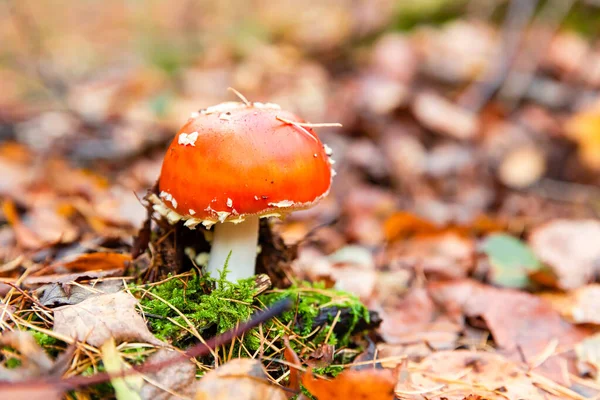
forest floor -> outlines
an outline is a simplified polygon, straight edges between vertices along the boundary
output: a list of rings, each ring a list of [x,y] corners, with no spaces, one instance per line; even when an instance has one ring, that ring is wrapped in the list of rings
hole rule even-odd
[[[547,2],[537,11],[533,2],[470,2],[420,14],[409,8],[399,11],[388,0],[316,2],[298,13],[287,1],[219,7],[197,2],[81,2],[67,10],[57,10],[51,1],[0,3],[0,306],[0,397],[15,399],[76,399],[259,398],[466,399],[600,399],[600,94],[600,53],[593,33],[570,30],[575,20],[585,30],[597,20],[597,8],[571,1]],[[336,172],[331,193],[316,206],[261,225],[257,278],[231,283],[219,277],[205,278],[199,272],[208,248],[201,229],[194,231],[162,222],[144,199],[158,178],[166,147],[191,113],[223,101],[237,100],[227,87],[235,88],[251,100],[276,103],[313,123],[341,123],[343,127],[316,127],[320,139],[332,149]],[[233,328],[288,298],[293,308],[244,331],[234,339],[207,350],[206,340],[232,334]],[[142,369],[119,379],[114,376],[132,365]]]

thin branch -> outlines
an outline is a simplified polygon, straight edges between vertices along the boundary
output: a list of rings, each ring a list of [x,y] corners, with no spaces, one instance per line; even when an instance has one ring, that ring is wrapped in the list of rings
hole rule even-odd
[[[508,75],[516,57],[523,34],[529,20],[533,13],[539,0],[511,0],[504,23],[503,30],[503,34],[502,47],[496,58],[489,67],[486,74],[481,82],[475,82],[464,91],[457,101],[458,104],[474,112],[480,111],[496,93]]]

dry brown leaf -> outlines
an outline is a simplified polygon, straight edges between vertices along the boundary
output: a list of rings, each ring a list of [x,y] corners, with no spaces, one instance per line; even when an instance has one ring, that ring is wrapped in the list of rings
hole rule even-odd
[[[412,236],[428,236],[451,232],[463,236],[471,236],[475,234],[495,232],[503,229],[505,224],[487,216],[482,215],[477,217],[469,223],[463,224],[452,223],[439,225],[425,219],[409,212],[401,211],[390,216],[384,223],[385,234],[388,241],[400,240]]]
[[[458,316],[477,317],[482,318],[498,346],[508,350],[516,350],[518,346],[527,357],[534,357],[543,352],[551,341],[558,340],[560,346],[566,348],[571,347],[587,335],[587,330],[576,327],[561,318],[548,302],[541,298],[525,292],[509,289],[499,289],[470,280],[460,280],[459,281],[432,283],[428,285],[429,293],[435,301],[449,312]]]
[[[39,383],[25,387],[0,387],[0,398],[14,400],[59,400],[63,399],[62,390],[54,385],[45,383]]]
[[[582,324],[588,323],[600,325],[600,310],[597,305],[600,304],[600,284],[590,284],[572,291],[563,293],[548,293],[541,296],[549,301],[560,314],[567,319],[575,323]]]
[[[123,288],[123,281],[119,280],[105,280],[93,285],[78,284],[54,283],[42,286],[35,291],[35,294],[41,304],[47,307],[55,307],[76,304],[90,297],[102,294],[115,293]]]
[[[529,244],[538,258],[550,267],[553,273],[555,285],[563,289],[572,289],[582,286],[591,281],[600,268],[600,225],[600,220],[571,220],[561,219],[550,222],[535,229],[529,237]]]
[[[433,347],[440,348],[447,348],[455,346],[461,329],[460,324],[455,323],[443,316],[439,316],[439,311],[426,290],[422,288],[414,288],[402,300],[398,302],[392,310],[383,310],[381,313],[383,321],[379,330],[386,343],[395,344],[427,343]]]
[[[593,377],[598,381],[600,370],[600,334],[596,333],[582,341],[581,343],[577,344],[575,348],[578,364],[578,370],[581,375],[589,375]]]
[[[11,200],[5,200],[3,203],[3,211],[9,224],[11,225],[17,242],[22,248],[29,249],[40,249],[44,244],[40,238],[26,226],[22,222],[15,205]]]
[[[117,342],[138,340],[159,346],[164,344],[153,336],[148,329],[144,320],[135,310],[138,302],[131,294],[124,292],[120,292],[112,294],[105,294],[90,298],[75,305],[68,305],[54,309],[54,331],[80,341],[84,341],[96,347],[100,346],[112,336]]]
[[[288,400],[284,391],[269,381],[262,365],[260,361],[249,359],[234,359],[220,367],[206,374],[200,381],[198,385],[195,400],[224,400],[228,399],[245,400],[260,400],[264,399],[273,400]]]
[[[199,382],[196,379],[196,366],[190,361],[174,363],[163,368],[158,372],[151,373],[145,375],[150,380],[145,380],[141,390],[140,395],[143,400],[174,400],[178,398],[170,393],[174,393],[180,396],[193,397]],[[174,353],[166,349],[160,349],[145,361],[149,363],[159,363],[173,357]]]
[[[94,280],[105,278],[122,276],[123,270],[121,269],[114,269],[112,270],[104,270],[62,274],[55,274],[36,276],[29,276],[23,280],[23,286],[29,288],[35,288],[41,285],[55,283],[61,284],[75,282]],[[5,279],[8,281],[16,281],[13,279]]]
[[[62,272],[69,272],[73,273],[82,272],[104,270],[124,269],[128,266],[132,259],[130,254],[126,254],[103,252],[99,252],[95,253],[91,253],[78,255],[73,259],[68,261],[62,259],[43,270],[43,273],[48,273],[53,271]]]
[[[416,237],[404,242],[398,242],[390,246],[388,254],[391,263],[413,268],[423,271],[429,277],[440,277],[449,279],[466,277],[473,268],[475,259],[475,245],[472,239],[463,237],[451,232],[428,237]]]
[[[300,373],[300,369],[295,367],[301,367],[302,365],[300,359],[295,351],[290,347],[289,339],[286,335],[284,338],[285,347],[284,352],[284,358],[289,364],[289,375],[287,388],[288,387],[292,392],[287,393],[287,397],[290,398],[296,393],[300,392],[300,382],[301,378]]]
[[[424,359],[417,367],[417,371],[410,373],[409,382],[401,382],[395,390],[400,399],[413,400],[421,399],[425,396],[432,400],[462,400],[471,395],[491,400],[521,399],[536,400],[545,400],[549,398],[546,393],[536,387],[526,373],[513,363],[499,355],[491,353],[458,350],[438,352],[432,354]]]
[[[417,119],[425,126],[434,131],[457,139],[468,140],[475,138],[478,132],[478,122],[477,115],[453,103],[441,96],[435,93],[420,93],[415,98],[412,109]]]
[[[310,368],[302,377],[302,383],[307,390],[314,396],[321,400],[353,399],[362,400],[392,400],[394,397],[394,388],[397,379],[395,371],[388,369],[371,369],[358,371],[352,370],[346,370],[333,379],[326,379],[314,377]]]
[[[37,343],[30,333],[18,331],[13,331],[0,336],[0,343],[5,346],[10,346],[19,352],[21,356],[21,365],[15,369],[10,369],[0,366],[0,380],[16,381],[22,379],[45,376],[51,372],[54,363],[44,351]]]

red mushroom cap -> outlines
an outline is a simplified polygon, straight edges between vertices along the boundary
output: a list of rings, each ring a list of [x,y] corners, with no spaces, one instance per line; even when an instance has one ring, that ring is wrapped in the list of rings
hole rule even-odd
[[[159,181],[161,203],[169,209],[154,207],[160,212],[170,215],[170,220],[188,220],[185,224],[192,227],[201,222],[208,226],[219,221],[241,222],[246,215],[281,215],[288,211],[310,207],[327,194],[330,188],[332,173],[329,151],[311,128],[294,124],[304,122],[292,113],[283,111],[275,104],[226,102],[202,111],[191,118],[181,129],[172,142],[165,156]]]

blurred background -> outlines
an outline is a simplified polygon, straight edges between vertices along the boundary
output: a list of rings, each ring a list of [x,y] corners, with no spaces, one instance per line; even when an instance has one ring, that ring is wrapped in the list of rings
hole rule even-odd
[[[235,97],[226,89],[233,86],[251,100],[279,103],[311,122],[341,122],[344,128],[318,128],[321,139],[334,149],[337,173],[333,194],[318,207],[288,219],[284,234],[290,243],[303,237],[317,225],[336,223],[314,234],[325,252],[351,242],[375,248],[426,221],[437,226],[455,225],[477,232],[504,228],[521,236],[529,227],[556,216],[597,217],[600,211],[600,103],[597,95],[600,84],[600,5],[597,1],[553,0],[315,0],[129,1],[3,0],[0,4],[0,194],[15,207],[4,207],[0,215],[0,258],[11,259],[9,243],[28,241],[7,227],[15,211],[41,242],[70,241],[87,233],[125,236],[135,232],[147,214],[133,193],[141,195],[156,181],[166,146],[191,112]],[[449,247],[461,258],[460,247]]]

